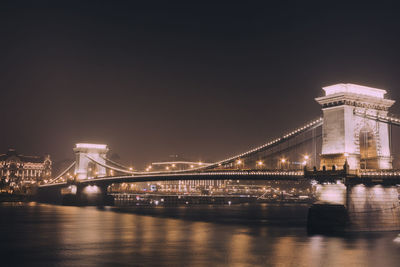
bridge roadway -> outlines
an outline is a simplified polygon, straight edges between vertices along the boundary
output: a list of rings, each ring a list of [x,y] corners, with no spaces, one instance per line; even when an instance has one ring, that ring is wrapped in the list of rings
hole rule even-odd
[[[81,184],[105,186],[115,183],[150,182],[186,180],[228,180],[232,179],[237,180],[287,180],[296,181],[304,179],[304,171],[270,171],[248,170],[236,170],[234,171],[219,171],[174,173],[157,173],[136,175],[114,176],[101,177],[90,179],[86,179],[79,182]],[[62,183],[59,183],[40,185],[39,188],[52,188],[63,187],[69,184],[67,181]]]
[[[156,173],[133,175],[110,176],[81,180],[78,184],[85,185],[96,185],[104,187],[116,183],[151,182],[186,180],[248,180],[281,181],[285,180],[287,181],[314,180],[320,183],[329,182],[335,182],[340,180],[346,184],[370,184],[393,185],[400,185],[400,170],[370,171],[347,171],[342,170],[332,171],[305,171],[301,170],[293,171],[271,171],[249,170],[226,170],[223,171],[180,172]],[[61,188],[74,183],[73,181],[68,182],[40,185],[39,188]]]

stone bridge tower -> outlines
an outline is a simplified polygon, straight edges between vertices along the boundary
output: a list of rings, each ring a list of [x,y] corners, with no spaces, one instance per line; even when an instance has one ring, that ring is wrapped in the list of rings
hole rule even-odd
[[[95,175],[100,177],[106,175],[106,171],[105,167],[98,164],[93,164],[92,159],[104,165],[105,163],[106,154],[108,151],[107,145],[103,144],[97,144],[79,143],[75,145],[74,151],[76,155],[75,176],[78,181],[80,180],[87,179],[90,166],[93,166],[95,170],[91,170]]]
[[[320,165],[321,169],[324,167],[328,170],[334,166],[338,169],[341,169],[347,160],[350,169],[392,169],[392,162],[389,139],[389,131],[388,124],[370,118],[373,117],[386,116],[390,107],[394,104],[394,100],[385,99],[386,90],[351,84],[338,84],[330,86],[324,87],[325,96],[315,99],[322,106],[324,122],[323,125],[323,134],[322,149]],[[362,114],[366,114],[365,118]]]

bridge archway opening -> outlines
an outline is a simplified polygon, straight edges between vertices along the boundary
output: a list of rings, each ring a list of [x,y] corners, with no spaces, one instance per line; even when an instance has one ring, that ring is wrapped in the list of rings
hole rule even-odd
[[[373,131],[370,127],[366,126],[364,126],[360,131],[359,135],[360,153],[360,168],[363,169],[378,169],[379,167],[378,155],[377,150],[377,144],[375,135]]]
[[[87,172],[88,178],[95,177],[97,176],[98,171],[96,163],[95,163],[91,161],[89,162],[88,163],[88,168]]]

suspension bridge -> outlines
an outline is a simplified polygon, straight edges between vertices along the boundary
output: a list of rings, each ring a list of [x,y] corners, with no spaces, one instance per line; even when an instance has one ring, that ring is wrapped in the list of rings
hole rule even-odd
[[[76,160],[68,168],[46,183],[39,186],[38,195],[43,199],[50,199],[60,195],[60,189],[73,186],[74,192],[78,199],[85,194],[94,193],[103,197],[107,195],[107,189],[111,184],[156,181],[197,180],[290,180],[295,181],[308,180],[318,184],[318,196],[320,201],[333,205],[342,205],[349,214],[352,225],[358,229],[375,230],[380,227],[384,230],[393,229],[400,229],[400,210],[396,185],[400,184],[400,171],[393,169],[392,162],[390,133],[392,125],[400,126],[400,118],[389,114],[389,109],[396,101],[385,98],[386,90],[351,84],[338,84],[324,87],[325,95],[315,99],[322,107],[322,116],[310,121],[283,135],[239,154],[213,163],[192,165],[189,169],[176,170],[172,167],[164,170],[154,171],[149,168],[143,171],[135,171],[107,157],[108,147],[104,144],[96,144],[78,143],[74,149]],[[368,223],[357,214],[376,208],[391,211],[380,213],[378,217]]]

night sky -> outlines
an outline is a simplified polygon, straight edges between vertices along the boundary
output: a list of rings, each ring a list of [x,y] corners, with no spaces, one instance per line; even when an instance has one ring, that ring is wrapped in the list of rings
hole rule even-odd
[[[209,161],[221,159],[267,141],[321,115],[321,110],[314,98],[322,95],[321,87],[337,83],[354,83],[386,89],[389,98],[400,100],[400,8],[391,5],[355,4],[333,4],[279,1],[272,5],[248,0],[245,4],[202,4],[173,4],[167,1],[27,1],[0,1],[0,77],[2,126],[0,136],[0,153],[5,153],[10,146],[24,154],[41,155],[49,152],[55,161],[73,157],[72,148],[76,142],[105,142],[119,156],[121,161],[139,167],[148,162],[165,159],[172,154],[178,154],[187,159]],[[396,103],[391,112],[400,114],[400,103]]]

